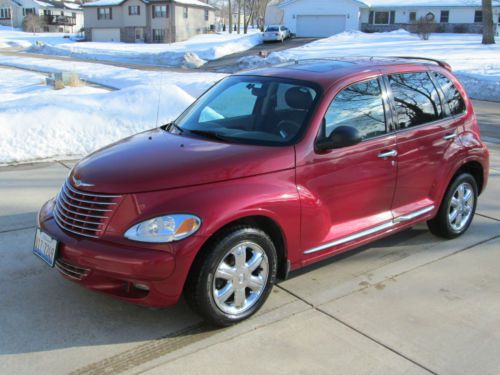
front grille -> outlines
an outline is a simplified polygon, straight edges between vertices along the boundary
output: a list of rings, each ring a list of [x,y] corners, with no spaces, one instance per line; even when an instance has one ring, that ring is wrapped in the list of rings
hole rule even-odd
[[[56,268],[63,274],[71,278],[78,279],[76,280],[81,280],[86,277],[89,273],[90,269],[80,267],[72,265],[61,260],[57,260],[55,264]]]
[[[120,200],[121,196],[117,195],[96,194],[85,192],[78,190],[72,186],[67,180],[63,185],[57,197],[54,212],[54,217],[58,225],[63,229],[74,234],[94,238],[98,238],[103,234],[109,219]]]

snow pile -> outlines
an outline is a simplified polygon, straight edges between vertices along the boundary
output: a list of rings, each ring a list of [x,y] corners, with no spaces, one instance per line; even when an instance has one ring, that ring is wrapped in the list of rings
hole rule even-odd
[[[204,34],[198,35],[184,42],[168,44],[143,44],[109,43],[91,42],[56,44],[47,43],[37,46],[33,44],[29,51],[48,55],[69,56],[84,59],[121,62],[191,68],[201,66],[208,60],[214,60],[230,54],[247,50],[263,42],[261,32],[251,31],[248,35],[229,34],[225,33],[217,34]]]
[[[63,33],[35,33],[23,32],[22,30],[0,25],[0,48],[10,48],[14,47],[23,49],[31,47],[37,43],[41,43],[54,45],[70,43],[74,43],[68,38],[64,38],[64,36],[70,36],[73,34]]]
[[[253,56],[240,59],[240,68],[253,68],[272,65],[298,59],[330,58],[352,56],[407,56],[435,58],[448,62],[452,67],[455,73],[459,77],[472,98],[493,101],[500,101],[500,44],[487,46],[481,44],[481,35],[471,34],[432,34],[430,40],[424,41],[417,36],[404,30],[398,30],[393,32],[368,34],[357,31],[346,32],[313,42],[297,48],[272,53],[266,58]]]
[[[74,158],[81,157],[106,145],[128,136],[167,123],[175,118],[196,99],[173,82],[181,78],[155,74],[141,80],[128,80],[128,86],[116,91],[109,91],[99,88],[87,87],[67,88],[57,91],[43,84],[44,78],[41,74],[10,69],[2,69],[1,73],[3,78],[0,82],[0,164],[31,161],[52,158]],[[199,74],[191,78],[189,73],[183,73],[187,78],[186,87],[199,94],[214,82],[212,78]],[[122,69],[116,74],[126,78],[126,69]]]

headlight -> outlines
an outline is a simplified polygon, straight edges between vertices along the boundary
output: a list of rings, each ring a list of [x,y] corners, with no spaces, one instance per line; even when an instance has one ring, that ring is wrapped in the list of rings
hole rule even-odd
[[[195,233],[199,228],[201,224],[201,219],[196,216],[187,214],[173,214],[150,219],[135,225],[130,228],[125,232],[124,236],[128,239],[135,241],[155,243],[167,243],[181,240]]]

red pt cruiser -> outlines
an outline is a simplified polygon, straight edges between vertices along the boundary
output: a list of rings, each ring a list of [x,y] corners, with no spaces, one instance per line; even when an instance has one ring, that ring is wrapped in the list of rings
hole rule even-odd
[[[465,233],[473,218],[478,197],[487,184],[489,152],[481,140],[478,124],[469,98],[447,64],[440,62],[398,58],[373,59],[309,60],[227,77],[209,89],[173,123],[117,142],[86,157],[73,168],[57,197],[47,202],[40,211],[34,252],[66,277],[86,287],[134,303],[159,307],[175,304],[184,291],[188,303],[207,320],[219,325],[229,325],[251,316],[263,305],[277,279],[285,278],[288,272],[426,221],[432,233],[450,239]]]

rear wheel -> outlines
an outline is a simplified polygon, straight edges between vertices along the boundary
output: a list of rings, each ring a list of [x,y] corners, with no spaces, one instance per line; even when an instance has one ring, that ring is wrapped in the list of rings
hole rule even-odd
[[[186,286],[186,298],[190,306],[207,320],[219,326],[226,326],[234,324],[247,318],[259,310],[267,298],[275,282],[277,265],[276,249],[270,237],[260,229],[249,227],[238,227],[226,232],[217,239],[194,264]]]
[[[451,239],[459,236],[467,230],[473,219],[476,210],[478,191],[477,184],[473,176],[467,173],[463,173],[454,179],[448,188],[437,215],[434,219],[428,221],[428,226],[431,232],[438,236]]]

